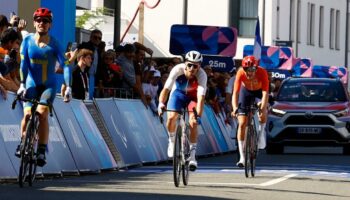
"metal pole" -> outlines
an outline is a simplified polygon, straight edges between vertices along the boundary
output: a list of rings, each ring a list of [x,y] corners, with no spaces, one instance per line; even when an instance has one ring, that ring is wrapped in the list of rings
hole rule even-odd
[[[120,37],[121,17],[121,0],[115,0],[114,17],[114,39],[113,46],[115,50],[119,45],[120,43]]]
[[[188,8],[188,0],[184,0],[183,13],[183,24],[186,25],[187,24],[187,20]]]
[[[346,23],[345,38],[345,63],[344,63],[346,68],[347,66],[348,68],[348,56],[349,44],[348,46],[349,34],[348,30],[349,28],[349,0],[346,0]]]
[[[144,2],[141,2],[139,6],[139,31],[138,42],[142,44],[144,44]]]

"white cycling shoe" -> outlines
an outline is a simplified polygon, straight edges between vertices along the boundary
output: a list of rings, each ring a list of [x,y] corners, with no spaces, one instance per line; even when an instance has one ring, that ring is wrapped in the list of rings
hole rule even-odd
[[[195,171],[197,169],[198,165],[197,161],[195,160],[197,159],[191,159],[189,162],[189,170],[191,171]]]
[[[244,167],[245,160],[244,159],[240,159],[236,164],[237,167],[242,168]]]
[[[174,149],[174,142],[169,141],[168,144],[167,154],[169,158],[172,158],[173,157]]]

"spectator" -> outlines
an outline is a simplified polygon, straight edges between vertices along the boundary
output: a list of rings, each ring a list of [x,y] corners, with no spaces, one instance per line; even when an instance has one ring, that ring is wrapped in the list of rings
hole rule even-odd
[[[10,25],[11,27],[11,25],[8,21],[7,17],[4,15],[0,15],[0,35],[6,30],[7,30]]]
[[[77,58],[77,66],[74,70],[72,74],[72,97],[76,99],[87,100],[89,99],[88,94],[89,96],[89,89],[88,91],[89,86],[88,67],[90,67],[92,62],[92,60],[93,52],[87,49],[81,49],[78,51]]]
[[[82,44],[83,46],[86,45],[91,47],[86,47],[89,49],[93,51],[93,61],[90,68],[89,69],[89,99],[92,100],[94,96],[95,80],[95,76],[98,68],[101,64],[101,52],[103,44],[101,44],[102,40],[102,33],[100,30],[96,29],[91,32],[89,42],[86,43],[88,44]],[[98,84],[98,83],[99,82],[95,83]]]
[[[15,92],[18,90],[19,86],[18,81],[16,83],[17,77],[14,75],[16,74],[15,69],[18,69],[19,65],[18,61],[19,39],[19,35],[15,30],[11,29],[6,29],[1,35],[1,39],[0,58],[2,58],[0,61],[0,82],[4,88],[5,89],[10,91]]]
[[[27,24],[26,20],[22,19],[14,13],[13,12],[10,18],[10,26],[17,31],[20,35],[20,39],[23,40],[23,38],[27,36],[29,33],[25,29],[27,25]]]
[[[0,96],[1,94],[6,101],[7,98],[7,92],[5,88],[1,85],[1,82],[0,85]]]
[[[132,92],[133,90],[137,90],[136,81],[135,69],[133,64],[133,60],[135,55],[135,49],[134,45],[128,43],[126,44],[122,44],[121,51],[120,55],[118,57],[116,62],[121,66],[123,73],[123,77],[122,87],[125,91],[121,94],[127,98],[132,98],[133,96]]]
[[[143,83],[142,85],[145,95],[148,107],[149,106],[155,115],[156,113],[157,115],[157,110],[158,102],[157,104],[158,94],[158,87],[159,89],[158,82],[160,81],[161,75],[160,71],[156,70],[154,70],[152,74],[151,72],[150,78],[149,76],[150,80],[149,83]]]

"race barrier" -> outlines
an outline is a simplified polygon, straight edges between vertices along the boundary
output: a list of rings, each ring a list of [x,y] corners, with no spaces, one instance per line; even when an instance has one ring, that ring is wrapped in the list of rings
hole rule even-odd
[[[144,106],[140,100],[131,100],[110,98],[104,99],[94,99],[94,101],[84,102],[80,100],[73,100],[68,103],[64,103],[61,97],[57,97],[53,105],[54,109],[53,116],[49,118],[49,125],[50,133],[47,156],[47,165],[38,169],[37,174],[63,176],[67,174],[79,175],[81,173],[98,173],[102,170],[113,170],[151,163],[167,161],[167,148],[168,138],[165,123],[161,124],[158,116]],[[20,102],[14,111],[10,108],[15,97],[14,93],[8,93],[7,101],[0,97],[0,152],[0,179],[17,179],[19,164],[19,159],[13,155],[20,140],[20,121],[23,115],[23,109]],[[215,114],[209,105],[205,105],[202,121],[202,125],[198,127],[198,145],[197,156],[203,156],[228,152],[236,150],[234,123],[227,123],[224,113]],[[88,103],[96,106],[97,114],[92,115],[91,110],[87,109]],[[98,125],[95,122],[97,117],[103,123]],[[102,135],[101,126],[105,129],[104,132],[108,135]],[[111,147],[115,148],[117,152],[111,153]],[[107,145],[106,138],[111,140]]]

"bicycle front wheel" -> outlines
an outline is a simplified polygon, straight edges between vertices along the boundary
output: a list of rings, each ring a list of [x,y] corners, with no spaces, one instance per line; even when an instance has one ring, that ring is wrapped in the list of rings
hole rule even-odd
[[[190,150],[190,146],[189,141],[187,135],[188,137],[187,131],[188,133],[189,129],[186,129],[186,133],[185,134],[182,138],[183,149],[184,151],[185,162],[182,166],[182,173],[183,183],[184,185],[188,185],[189,175],[189,164]]]
[[[252,124],[251,129],[251,135],[252,135],[251,139],[251,143],[250,158],[250,162],[251,166],[250,168],[251,172],[251,176],[253,177],[255,176],[256,162],[257,155],[258,151],[258,144],[257,139],[258,141],[258,136],[256,130]]]
[[[180,180],[182,167],[181,164],[181,133],[182,129],[180,125],[178,125],[175,137],[174,151],[173,156],[173,173],[174,183],[176,187],[179,187]]]
[[[22,141],[21,152],[21,160],[20,164],[18,180],[20,188],[21,187],[23,187],[24,183],[25,182],[28,175],[29,175],[31,156],[32,152],[31,145],[32,125],[31,121],[29,119],[26,130],[26,135]]]
[[[245,174],[246,178],[250,177],[249,176],[250,168],[250,159],[251,143],[251,137],[250,126],[248,126],[246,134],[245,144],[244,148],[245,152],[245,164],[244,162]]]

